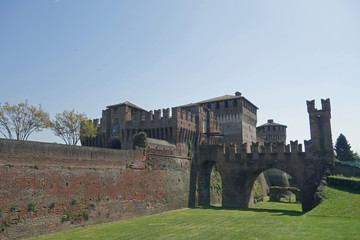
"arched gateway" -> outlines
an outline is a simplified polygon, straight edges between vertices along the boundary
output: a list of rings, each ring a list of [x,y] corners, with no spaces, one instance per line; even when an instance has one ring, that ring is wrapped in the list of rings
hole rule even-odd
[[[224,207],[241,207],[246,208],[252,206],[249,202],[252,187],[257,176],[266,169],[275,168],[279,169],[290,174],[297,183],[301,193],[301,199],[303,212],[312,209],[314,201],[314,197],[318,187],[327,174],[331,172],[333,168],[334,160],[330,120],[331,117],[330,100],[322,100],[322,110],[315,109],[315,101],[307,101],[307,107],[309,115],[311,136],[311,140],[304,142],[305,147],[305,151],[302,150],[302,145],[295,141],[286,146],[282,143],[274,144],[266,144],[260,147],[257,142],[252,144],[250,153],[247,152],[246,144],[242,144],[239,148],[234,144],[230,144],[230,146],[225,148],[224,145],[200,145],[198,150],[196,162],[198,173],[199,205],[207,205],[210,201],[210,174],[212,167],[215,162],[222,177],[222,203]]]

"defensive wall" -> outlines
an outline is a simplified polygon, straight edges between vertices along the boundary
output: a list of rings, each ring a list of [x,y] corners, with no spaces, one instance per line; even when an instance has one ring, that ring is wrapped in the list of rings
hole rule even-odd
[[[98,127],[98,135],[94,138],[89,138],[82,141],[82,145],[100,147],[107,147],[114,148],[114,142],[119,142],[119,148],[124,149],[133,149],[132,139],[138,132],[145,132],[148,137],[168,141],[172,143],[186,143],[190,141],[194,143],[202,141],[202,132],[220,132],[220,124],[214,121],[213,113],[209,113],[200,107],[196,107],[189,111],[179,108],[171,108],[171,115],[169,108],[161,110],[147,111],[135,108],[129,103],[118,104],[120,105],[109,106],[102,114],[102,119],[93,119],[93,124]],[[217,143],[215,136],[208,136],[207,143]]]
[[[72,146],[57,144],[0,139],[0,239],[9,239],[20,238],[66,230],[82,226],[149,215],[165,211],[187,207],[189,203],[190,169],[191,163],[187,157],[188,151],[186,146],[166,144],[163,148],[161,142],[153,141],[146,149],[130,150],[121,150]]]
[[[360,177],[360,167],[352,166],[338,162],[335,162],[335,169],[334,174],[344,175],[346,177]]]

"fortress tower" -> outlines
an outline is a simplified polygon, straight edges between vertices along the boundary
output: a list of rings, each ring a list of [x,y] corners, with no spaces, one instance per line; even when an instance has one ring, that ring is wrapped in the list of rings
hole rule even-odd
[[[256,129],[257,137],[259,138],[258,141],[261,142],[261,141],[266,142],[276,143],[279,142],[286,142],[286,130],[287,126],[277,123],[274,122],[273,119],[269,119],[267,123],[259,126]]]
[[[221,133],[223,136],[223,142],[227,145],[230,143],[236,143],[239,145],[244,142],[248,143],[248,147],[252,142],[256,142],[256,135],[257,113],[258,108],[252,103],[244,97],[242,96],[240,92],[236,92],[235,95],[226,95],[214,98],[209,99],[195,103],[180,106],[180,108],[191,111],[195,107],[199,106],[204,108],[212,112],[215,118],[215,120],[221,124]]]

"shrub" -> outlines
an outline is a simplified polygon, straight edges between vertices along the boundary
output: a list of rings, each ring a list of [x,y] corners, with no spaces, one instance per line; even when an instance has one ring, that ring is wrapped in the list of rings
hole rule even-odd
[[[76,199],[72,199],[71,204],[71,205],[75,205],[77,202],[77,200]]]
[[[95,208],[96,204],[92,202],[90,203],[90,207]]]
[[[35,164],[36,165],[30,166],[30,168],[39,169],[39,165]]]
[[[67,215],[63,215],[61,218],[61,222],[64,222],[68,220]]]
[[[145,148],[147,143],[147,139],[146,134],[147,133],[141,132],[137,134],[136,134],[133,139],[133,144],[134,148],[138,147]]]
[[[50,209],[53,209],[55,207],[56,203],[54,202],[53,201],[50,205]]]
[[[28,205],[28,212],[33,212],[35,209],[36,204],[34,202],[30,202]]]
[[[289,191],[294,194],[295,194],[296,198],[296,200],[299,200],[300,198],[300,191],[298,188],[294,187],[282,187],[274,186],[269,188],[270,196],[270,201],[279,202],[284,192]]]
[[[90,219],[89,218],[89,213],[86,211],[85,210],[82,214],[82,217],[86,220]]]
[[[255,203],[262,201],[263,201],[264,197],[262,193],[261,185],[257,182],[259,181],[255,181],[253,187],[254,200],[254,204]]]
[[[329,176],[328,175],[327,180],[330,185],[334,185],[346,187],[354,189],[360,190],[360,178],[352,177],[345,177],[342,175],[332,175],[334,176]]]
[[[11,212],[15,212],[16,210],[16,206],[12,206],[10,209]]]

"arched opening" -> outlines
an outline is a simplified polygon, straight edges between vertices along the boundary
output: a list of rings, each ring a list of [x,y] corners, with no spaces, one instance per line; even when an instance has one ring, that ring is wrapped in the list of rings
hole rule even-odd
[[[216,163],[212,161],[207,161],[202,164],[198,170],[198,205],[203,206],[222,206],[222,180],[220,170]]]
[[[210,205],[215,206],[222,206],[222,180],[221,175],[218,169],[216,164],[214,164],[211,171],[210,178]]]
[[[248,201],[248,206],[257,208],[266,209],[287,209],[292,210],[301,211],[301,199],[300,190],[294,178],[288,173],[276,168],[272,168],[268,169],[262,169],[256,172],[252,175],[246,180],[246,193]],[[265,187],[266,191],[263,191]]]
[[[110,148],[117,149],[121,149],[121,144],[120,140],[116,139],[115,139],[111,141],[110,144]]]

